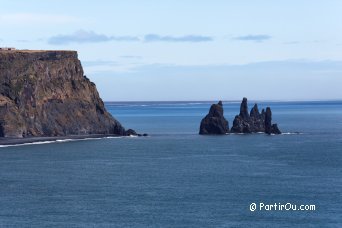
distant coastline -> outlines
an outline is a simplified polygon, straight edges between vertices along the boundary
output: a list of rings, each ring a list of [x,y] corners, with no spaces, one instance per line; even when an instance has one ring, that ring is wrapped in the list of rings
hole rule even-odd
[[[104,103],[109,104],[128,104],[126,105],[135,104],[211,104],[217,102],[214,100],[186,100],[182,101],[104,101]],[[286,103],[297,104],[310,103],[315,104],[329,103],[329,104],[333,103],[342,104],[342,99],[340,100],[297,100],[299,101],[291,100],[250,100],[250,102],[265,103]],[[221,102],[233,104],[232,103],[240,104],[242,102],[239,100],[221,100],[223,101]]]

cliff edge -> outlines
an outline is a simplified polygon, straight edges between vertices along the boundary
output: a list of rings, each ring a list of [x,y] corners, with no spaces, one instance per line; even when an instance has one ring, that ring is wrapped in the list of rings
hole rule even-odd
[[[95,84],[90,81],[84,74],[82,66],[76,51],[0,51],[0,137],[18,137],[49,136],[85,135],[96,134],[105,134],[126,135],[125,130],[120,123],[116,120],[107,112],[96,88]]]

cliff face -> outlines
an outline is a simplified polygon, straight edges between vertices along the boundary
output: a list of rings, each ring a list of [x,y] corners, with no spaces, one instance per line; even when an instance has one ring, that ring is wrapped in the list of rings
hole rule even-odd
[[[125,130],[118,121],[113,118],[106,110],[103,102],[99,96],[95,84],[89,81],[84,75],[82,67],[75,51],[0,51],[0,137],[56,136],[95,134],[110,134],[125,135]]]

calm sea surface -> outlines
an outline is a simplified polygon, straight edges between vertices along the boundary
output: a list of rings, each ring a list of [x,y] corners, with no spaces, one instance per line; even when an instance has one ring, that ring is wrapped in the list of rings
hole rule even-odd
[[[201,118],[207,114],[210,104],[206,102],[183,102],[149,103],[106,103],[107,109],[127,128],[133,128],[142,133],[149,133],[150,137],[135,138],[131,137],[99,139],[0,148],[0,227],[342,227],[342,102],[287,102],[259,103],[259,108],[270,105],[273,112],[273,119],[286,134],[274,136],[259,134],[247,135],[201,136],[197,134]],[[224,103],[226,117],[231,127],[233,118],[239,111],[239,102],[233,103]],[[266,205],[277,204],[297,206],[297,210],[259,210],[260,203]],[[315,211],[299,211],[299,205],[315,205]],[[256,203],[256,211],[250,211],[251,203]]]

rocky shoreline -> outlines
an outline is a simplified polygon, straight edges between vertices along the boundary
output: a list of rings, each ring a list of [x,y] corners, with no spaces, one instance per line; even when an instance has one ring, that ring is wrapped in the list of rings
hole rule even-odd
[[[77,140],[94,139],[98,139],[110,137],[122,137],[121,135],[107,134],[109,135],[98,134],[94,134],[92,135],[70,135],[66,136],[50,137],[30,137],[22,138],[10,137],[8,138],[0,137],[0,147],[2,146],[21,145],[39,143],[46,143],[63,141],[72,140]]]
[[[22,138],[14,137],[0,137],[0,146],[21,145],[37,143],[42,143],[59,142],[71,140],[79,140],[94,139],[98,139],[112,137],[140,137],[144,136],[145,137],[149,135],[145,133],[143,134],[139,134],[134,131],[134,133],[132,129],[128,129],[130,130],[127,130],[125,135],[111,134],[99,134],[77,135],[58,136],[48,137],[26,137]]]

